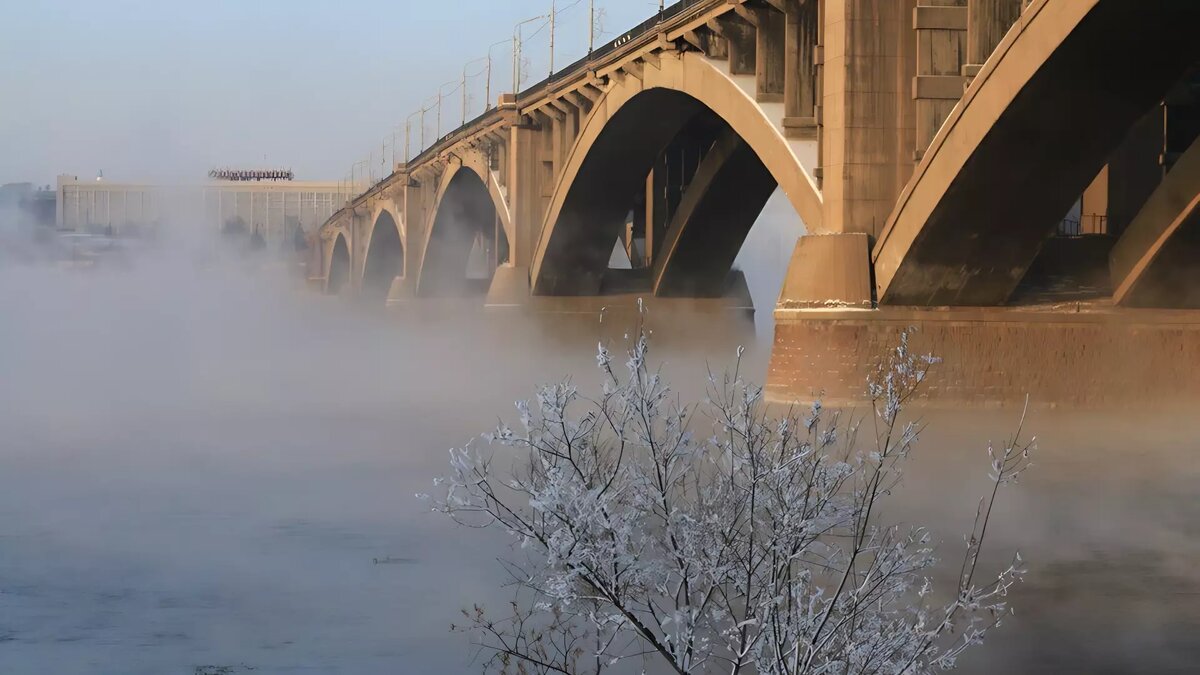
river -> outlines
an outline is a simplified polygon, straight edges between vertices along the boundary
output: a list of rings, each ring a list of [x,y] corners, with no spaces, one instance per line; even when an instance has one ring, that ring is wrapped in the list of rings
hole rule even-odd
[[[215,270],[175,260],[117,273],[7,267],[0,274],[0,673],[477,673],[474,648],[447,628],[464,604],[502,601],[499,539],[454,526],[415,499],[445,467],[447,449],[487,430],[537,383],[574,373],[586,385],[593,370],[595,337],[586,327],[499,321],[476,315],[434,318],[361,307],[306,293],[268,273]],[[1012,598],[1017,614],[964,663],[964,673],[1184,673],[1200,662],[1200,437],[1195,414],[1103,414],[1037,412],[1028,425],[1041,437],[1037,466],[1000,505],[993,542],[997,559],[1019,547],[1029,561],[1030,575]],[[928,412],[929,429],[890,516],[933,525],[952,559],[984,481],[987,439],[1000,440],[1016,423],[1013,411],[959,414]],[[696,391],[706,361],[718,365],[732,356],[732,345],[682,340],[657,350],[685,394]],[[761,378],[767,353],[760,340],[747,365]]]

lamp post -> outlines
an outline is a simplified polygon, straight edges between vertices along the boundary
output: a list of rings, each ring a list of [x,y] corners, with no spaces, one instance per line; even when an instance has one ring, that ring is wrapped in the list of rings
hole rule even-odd
[[[442,138],[441,129],[442,103],[444,96],[443,92],[447,86],[454,85],[456,81],[450,81],[445,83],[444,83],[438,88],[437,99],[437,113],[436,117],[437,121],[436,126],[437,135],[434,142],[436,142]]]
[[[363,166],[369,169],[369,159],[363,159],[365,160],[360,160],[352,164],[351,169],[351,186],[350,186],[352,193],[356,194],[357,189],[356,172],[357,167]]]
[[[433,109],[433,108],[436,103],[437,97],[432,97],[425,103],[423,103],[420,112],[420,123],[421,127],[420,132],[420,136],[421,146],[417,153],[423,152],[426,147],[425,136],[425,113]]]
[[[492,58],[492,52],[495,47],[505,44],[512,43],[511,38],[494,43],[489,46],[486,64],[485,91],[485,111],[491,108],[491,77],[493,61]]]
[[[474,64],[486,60],[488,64],[487,69],[488,77],[490,80],[490,51],[488,56],[475,59],[464,64],[461,84],[462,90],[462,124],[465,125],[467,117],[468,98],[467,91],[467,72],[469,67]],[[485,111],[487,108],[487,98],[489,94],[485,92]],[[490,90],[490,83],[488,87]]]
[[[412,157],[410,150],[411,146],[411,122],[413,118],[419,115],[423,115],[423,109],[409,115],[405,122],[405,144],[404,157],[406,162],[410,161]]]
[[[461,94],[461,117],[460,126],[465,126],[466,121],[468,100],[466,83],[467,79],[466,67],[464,67],[460,84]]]
[[[484,110],[485,112],[491,108],[491,81],[493,62],[492,53],[496,47],[513,42],[512,38],[496,42],[489,46],[486,56],[478,58],[468,62],[464,66],[463,78],[464,98],[464,108],[468,107],[466,102],[467,96],[466,92],[468,72],[467,71],[471,65],[481,62],[485,62],[485,67],[484,71],[485,79],[485,101]],[[464,112],[464,123],[465,125],[466,114]]]
[[[543,14],[520,22],[515,25],[513,40],[514,45],[513,52],[513,86],[512,88],[514,96],[520,91],[520,81],[521,77],[520,68],[520,64],[522,49],[522,43],[521,28],[526,24],[546,18]]]
[[[555,34],[555,25],[557,12],[555,0],[551,0],[551,7],[549,17],[549,76],[552,77],[554,73]]]

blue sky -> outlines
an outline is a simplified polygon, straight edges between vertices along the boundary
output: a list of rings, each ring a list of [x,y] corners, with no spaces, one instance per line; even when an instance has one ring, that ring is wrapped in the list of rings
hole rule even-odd
[[[392,130],[399,127],[397,145],[402,145],[404,118],[436,94],[439,84],[460,79],[464,62],[484,56],[489,45],[511,37],[515,22],[549,12],[550,0],[340,0],[0,0],[0,183],[23,180],[51,184],[58,173],[93,176],[101,169],[112,180],[200,180],[213,165],[290,165],[301,179],[339,179],[353,163],[370,155],[378,168],[382,141],[391,144]],[[567,64],[587,52],[588,0],[559,0],[556,63]],[[659,4],[654,0],[595,0],[608,39],[654,14]],[[544,77],[548,63],[547,29],[527,39],[528,83]],[[511,53],[507,44],[494,47],[493,96],[511,86]],[[461,118],[461,95],[456,91],[444,100],[444,132]],[[471,112],[483,106],[484,77],[470,79]],[[527,36],[538,29],[540,21],[526,26]],[[480,60],[469,72],[482,71],[486,63]],[[432,137],[434,115],[426,116]]]

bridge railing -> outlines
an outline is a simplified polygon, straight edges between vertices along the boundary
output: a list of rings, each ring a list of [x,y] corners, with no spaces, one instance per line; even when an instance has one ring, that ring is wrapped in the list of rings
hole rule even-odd
[[[612,40],[596,48],[592,52],[563,68],[541,81],[527,88],[519,93],[518,100],[539,93],[555,82],[577,72],[593,62],[600,60],[637,38],[656,32],[659,25],[679,16],[688,10],[703,5],[720,4],[711,0],[680,0]]]
[[[725,0],[679,0],[654,16],[616,38],[596,48],[586,56],[558,70],[549,76],[519,92],[516,97],[519,106],[521,101],[536,97],[550,89],[556,82],[576,76],[600,63],[626,45],[649,35],[656,35],[661,24],[680,17],[685,14],[698,13],[699,8],[722,4]],[[416,154],[409,160],[409,164],[415,164],[436,153],[449,141],[455,141],[464,131],[475,127],[488,118],[498,114],[498,109],[493,107],[439,138],[427,148]]]
[[[673,20],[686,18],[710,7],[723,4],[726,0],[679,0],[621,35],[594,49],[586,56],[558,70],[542,80],[519,92],[516,96],[518,109],[522,100],[534,98],[550,90],[555,83],[579,75],[604,63],[625,47],[648,36],[656,35],[663,24]],[[454,143],[469,130],[482,125],[491,118],[500,116],[500,109],[492,107],[440,137],[429,146],[407,160],[407,164],[417,164],[441,152],[445,147]],[[329,220],[333,221],[342,215],[343,211],[370,195],[394,177],[394,171],[361,193],[351,198],[346,206],[334,213]]]
[[[1102,235],[1108,233],[1107,216],[1099,214],[1085,214],[1076,218],[1066,217],[1060,222],[1056,232],[1057,236],[1064,237],[1076,237],[1090,235]]]

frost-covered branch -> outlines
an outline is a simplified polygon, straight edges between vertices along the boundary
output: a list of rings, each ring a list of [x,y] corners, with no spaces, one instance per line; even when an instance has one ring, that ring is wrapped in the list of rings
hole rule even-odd
[[[1021,576],[1020,558],[988,582],[975,581],[982,546],[999,488],[1016,480],[1027,467],[1032,444],[1015,439],[991,453],[991,489],[980,503],[951,602],[931,605],[929,574],[936,561],[928,531],[880,524],[880,512],[921,432],[920,424],[904,420],[903,410],[937,360],[910,353],[907,332],[868,382],[871,416],[858,419],[825,410],[820,404],[770,417],[760,389],[740,379],[740,359],[730,374],[709,377],[708,397],[700,405],[683,405],[650,363],[647,335],[636,332],[622,370],[604,344],[596,356],[605,383],[594,400],[582,396],[569,380],[541,388],[532,402],[518,402],[519,428],[500,425],[488,438],[490,448],[473,445],[452,452],[450,470],[432,507],[471,527],[502,528],[519,548],[504,564],[519,592],[509,614],[495,620],[480,607],[466,613],[465,627],[489,656],[484,665],[496,672],[599,673],[627,659],[657,659],[676,673],[923,673],[949,668],[1008,613],[1006,593]],[[495,462],[502,456],[513,460],[511,471],[498,472]]]

